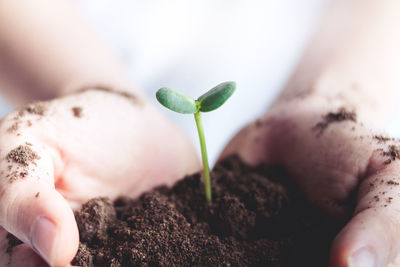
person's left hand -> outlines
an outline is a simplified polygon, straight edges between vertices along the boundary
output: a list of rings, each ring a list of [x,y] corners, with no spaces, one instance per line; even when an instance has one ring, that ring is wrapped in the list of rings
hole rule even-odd
[[[282,165],[303,191],[311,202],[333,219],[347,223],[335,239],[332,246],[330,263],[332,267],[356,267],[385,266],[394,260],[400,249],[400,141],[382,135],[360,114],[355,114],[348,108],[341,109],[337,106],[330,106],[316,98],[274,106],[265,116],[241,130],[226,147],[220,158],[236,153],[249,163],[254,164],[264,163]]]

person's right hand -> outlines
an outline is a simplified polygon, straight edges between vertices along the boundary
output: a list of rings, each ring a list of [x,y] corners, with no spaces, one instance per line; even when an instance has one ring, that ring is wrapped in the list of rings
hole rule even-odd
[[[145,190],[164,183],[171,184],[183,175],[197,171],[200,165],[194,149],[186,137],[175,127],[143,100],[126,94],[109,92],[102,90],[90,90],[47,102],[31,105],[9,114],[0,121],[0,266],[47,266],[35,251],[51,266],[64,266],[69,264],[77,251],[79,239],[77,226],[70,205],[76,206],[89,199],[100,195],[114,198],[120,195],[135,197]],[[26,243],[14,247],[10,253],[6,251],[8,246],[7,231]]]

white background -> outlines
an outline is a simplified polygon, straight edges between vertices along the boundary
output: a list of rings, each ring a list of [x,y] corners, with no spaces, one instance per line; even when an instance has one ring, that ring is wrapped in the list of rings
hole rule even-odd
[[[89,22],[125,66],[133,82],[141,88],[155,105],[186,132],[199,148],[193,116],[174,113],[163,108],[156,102],[154,95],[157,89],[164,86],[176,89],[194,98],[222,81],[232,80],[237,82],[237,90],[230,100],[218,110],[204,114],[203,120],[210,160],[212,164],[225,144],[239,129],[262,113],[284,85],[300,56],[311,34],[324,10],[327,0],[261,0],[257,1],[241,0],[204,0],[200,1],[178,0],[162,1],[158,0],[135,1],[131,0],[80,0],[76,2]],[[387,131],[400,137],[400,124],[393,121],[388,124]],[[11,109],[4,103],[0,103],[0,116]]]

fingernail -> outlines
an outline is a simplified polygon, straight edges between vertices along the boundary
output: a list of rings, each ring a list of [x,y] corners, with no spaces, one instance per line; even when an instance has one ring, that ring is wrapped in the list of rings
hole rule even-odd
[[[348,260],[348,263],[349,267],[375,267],[375,257],[371,250],[369,248],[365,247],[358,250],[352,254]]]
[[[57,236],[57,228],[55,224],[50,220],[42,216],[38,216],[35,220],[32,226],[31,231],[31,242],[34,250],[42,256],[47,262],[51,266],[53,266],[55,261],[55,247]]]

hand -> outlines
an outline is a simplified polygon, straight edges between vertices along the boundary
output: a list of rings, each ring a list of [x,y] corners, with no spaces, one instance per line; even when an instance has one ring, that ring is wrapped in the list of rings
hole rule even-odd
[[[199,162],[195,152],[187,138],[141,98],[126,94],[99,89],[86,91],[47,102],[37,103],[7,115],[0,123],[0,225],[5,229],[0,229],[0,266],[41,266],[45,263],[33,252],[31,247],[51,266],[64,266],[70,263],[77,250],[79,240],[77,227],[70,204],[74,207],[91,198],[99,195],[114,198],[119,195],[137,196],[143,191],[163,183],[172,184],[178,177],[199,170]],[[6,231],[10,232],[26,244],[13,248],[10,258],[6,250],[7,246]]]
[[[231,141],[223,152],[221,158],[233,153],[238,153],[244,160],[253,164],[262,163],[281,164],[303,191],[311,202],[332,218],[347,223],[335,239],[332,245],[330,263],[333,267],[385,266],[395,258],[400,248],[400,176],[400,143],[377,132],[374,126],[367,126],[368,121],[359,114],[353,113],[351,109],[327,105],[318,99],[310,99],[274,106],[265,116],[241,130]]]

